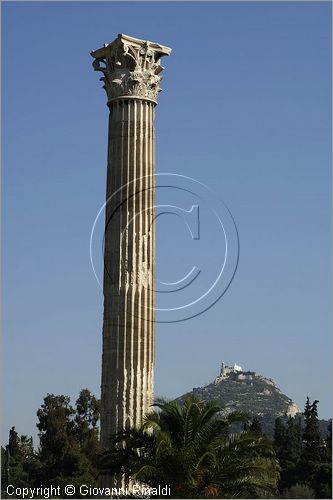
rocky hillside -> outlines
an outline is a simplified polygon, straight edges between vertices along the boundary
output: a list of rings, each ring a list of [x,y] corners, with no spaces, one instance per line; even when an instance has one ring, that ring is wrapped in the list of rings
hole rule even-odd
[[[295,415],[301,411],[296,404],[280,390],[272,379],[267,378],[252,371],[243,371],[240,366],[229,367],[222,364],[220,375],[210,384],[204,387],[192,388],[194,390],[176,399],[181,403],[187,397],[191,395],[199,398],[205,401],[216,401],[223,405],[227,413],[235,410],[246,412],[251,415],[259,418],[263,430],[267,435],[272,436],[274,431],[274,424],[277,417],[287,417]]]

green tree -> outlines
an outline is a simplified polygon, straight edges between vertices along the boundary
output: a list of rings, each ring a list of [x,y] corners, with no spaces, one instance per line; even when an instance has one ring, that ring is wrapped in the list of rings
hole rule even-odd
[[[292,494],[303,495],[299,492],[301,488],[308,488],[308,491],[312,490],[315,493],[308,493],[318,498],[331,498],[331,457],[328,456],[328,440],[323,440],[320,435],[318,415],[318,402],[316,399],[312,404],[309,398],[307,398],[303,414],[304,422],[303,426],[300,417],[290,418],[285,426],[281,419],[277,419],[275,424],[274,445],[281,469],[279,489],[285,495]]]
[[[302,483],[306,484],[314,489],[316,493],[316,497],[318,497],[318,490],[321,489],[320,484],[323,478],[319,478],[322,474],[321,465],[324,455],[324,451],[323,442],[320,435],[317,406],[319,401],[316,400],[311,403],[309,397],[307,397],[303,414],[304,418],[303,445],[300,466],[300,478]]]
[[[96,458],[99,452],[101,451],[99,439],[99,433],[97,425],[100,417],[100,401],[87,389],[82,389],[76,402],[76,412],[74,420],[75,424],[75,430],[80,447],[82,452],[94,463],[96,462]]]
[[[82,448],[79,437],[82,430],[81,424],[85,418],[83,410],[78,402],[80,414],[77,414],[70,404],[70,398],[62,395],[57,396],[49,393],[44,399],[44,402],[41,407],[37,412],[38,420],[37,426],[39,430],[40,446],[39,456],[43,466],[43,472],[44,484],[51,484],[57,486],[63,486],[69,482],[74,485],[79,485],[86,481],[89,484],[93,484],[96,478],[96,470],[88,457]]]
[[[332,498],[332,466],[331,459],[327,453],[327,441],[321,438],[319,426],[318,413],[318,400],[314,400],[311,404],[309,396],[306,401],[303,414],[304,418],[304,428],[302,438],[303,442],[301,455],[299,463],[299,467],[298,482],[307,485],[315,491],[316,498]]]
[[[302,432],[301,421],[299,417],[292,418],[291,417],[287,420],[286,430],[284,456],[284,461],[281,476],[281,487],[289,487],[296,484],[299,476],[299,470],[302,451]]]
[[[146,416],[142,429],[132,429],[117,436],[116,442],[121,445],[104,454],[101,461],[101,471],[116,474],[124,472],[137,480],[155,487],[160,484],[170,484],[172,495],[177,498],[228,498],[235,496],[246,498],[268,497],[275,494],[278,477],[278,469],[271,443],[268,439],[248,431],[244,431],[237,435],[229,435],[230,424],[246,420],[243,414],[231,414],[223,418],[219,415],[222,410],[220,406],[213,403],[208,404],[194,398],[188,398],[181,408],[175,401],[156,403],[158,410]]]
[[[9,479],[10,459],[8,445],[4,446],[6,447],[1,446],[1,491],[4,491],[7,486],[9,483]]]
[[[259,417],[253,417],[251,424],[249,426],[249,430],[254,433],[260,435],[262,435],[262,429],[260,421],[258,418]]]
[[[274,438],[274,447],[278,457],[281,457],[284,450],[286,439],[286,428],[281,418],[279,417],[275,419]]]
[[[302,457],[303,463],[305,467],[312,463],[316,463],[320,462],[323,456],[323,443],[320,435],[318,415],[318,411],[317,407],[319,402],[320,401],[316,400],[311,404],[308,396],[307,398],[305,408],[303,413],[305,426],[303,434],[303,440],[304,444]]]
[[[326,458],[328,462],[332,462],[332,420],[330,420],[328,427],[327,435],[325,440]]]
[[[71,405],[69,396],[48,394],[37,412],[40,443],[38,451],[34,450],[32,438],[25,435],[19,437],[13,426],[9,431],[9,441],[5,448],[1,447],[1,470],[2,488],[4,492],[9,481],[17,486],[35,486],[46,485],[63,486],[69,483],[77,486],[85,483],[93,485],[97,477],[96,458],[100,451],[98,431],[99,411],[99,401],[92,395],[88,389],[82,389],[73,409]]]
[[[38,421],[37,426],[39,431],[40,447],[40,459],[46,464],[52,476],[56,476],[62,473],[65,460],[74,444],[74,423],[73,418],[75,413],[73,409],[70,405],[70,398],[62,395],[57,396],[52,394],[47,394],[41,407],[37,412]]]
[[[36,480],[40,479],[40,471],[41,465],[34,450],[32,438],[25,435],[19,437],[14,428],[12,428],[9,433],[9,442],[6,447],[1,449],[2,460],[1,467],[1,478],[2,490],[4,490],[9,483],[15,484],[17,486],[33,486]],[[15,453],[11,456],[10,450]],[[15,443],[13,448],[13,442]]]
[[[15,457],[17,455],[19,448],[19,441],[18,434],[15,430],[15,428],[14,426],[10,429],[9,434],[9,440],[8,447],[9,453],[11,457]]]

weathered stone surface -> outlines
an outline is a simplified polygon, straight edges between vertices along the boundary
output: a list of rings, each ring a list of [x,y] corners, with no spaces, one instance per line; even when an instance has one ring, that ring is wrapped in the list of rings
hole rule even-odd
[[[135,97],[141,99],[148,99],[156,102],[160,86],[161,77],[159,75],[164,68],[160,65],[160,58],[165,55],[170,55],[171,49],[153,42],[140,40],[123,34],[119,34],[117,39],[101,48],[91,52],[91,54],[94,58],[93,68],[97,71],[102,72],[104,76],[100,79],[104,82],[104,87],[108,95],[109,102],[120,97]]]
[[[125,35],[119,35],[115,41],[91,53],[94,58],[94,69],[102,72],[110,110],[106,200],[105,243],[103,343],[101,401],[101,441],[104,448],[109,448],[115,433],[132,426],[140,426],[153,400],[155,353],[155,298],[154,294],[155,268],[155,142],[154,120],[155,106],[161,78],[158,74],[163,70],[159,59],[171,50],[156,43],[139,40]]]

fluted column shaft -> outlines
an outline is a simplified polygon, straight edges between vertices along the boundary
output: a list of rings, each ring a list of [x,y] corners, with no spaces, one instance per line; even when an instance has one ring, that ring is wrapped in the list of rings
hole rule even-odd
[[[170,54],[171,49],[156,43],[137,39],[120,33],[113,42],[91,52],[94,69],[103,74],[102,80],[107,94],[110,111],[109,126],[104,262],[104,300],[101,417],[101,444],[106,449],[111,447],[114,434],[130,427],[139,427],[153,400],[155,352],[155,211],[155,158],[154,111],[160,87],[162,67],[159,59]]]
[[[110,106],[105,247],[103,343],[101,419],[101,439],[103,447],[109,447],[113,434],[131,426],[140,426],[153,400],[153,378],[155,358],[154,332],[154,289],[155,271],[154,176],[155,170],[154,147],[154,102],[137,99],[118,99]]]

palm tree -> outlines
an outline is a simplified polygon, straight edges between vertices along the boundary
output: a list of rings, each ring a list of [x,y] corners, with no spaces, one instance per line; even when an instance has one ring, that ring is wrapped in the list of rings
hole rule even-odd
[[[105,453],[101,461],[101,470],[114,474],[125,473],[134,479],[153,487],[160,485],[170,485],[172,496],[176,498],[266,498],[274,495],[279,474],[271,443],[268,439],[248,430],[236,435],[230,434],[230,426],[234,423],[244,422],[246,418],[244,414],[234,413],[219,418],[222,406],[212,403],[206,403],[194,398],[188,398],[181,408],[175,401],[155,403],[158,410],[146,416],[142,429],[134,429],[120,434],[116,437],[114,450]]]

